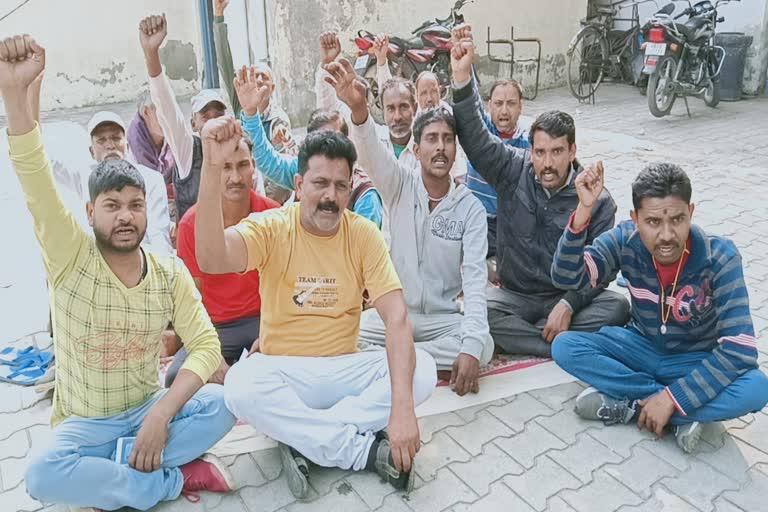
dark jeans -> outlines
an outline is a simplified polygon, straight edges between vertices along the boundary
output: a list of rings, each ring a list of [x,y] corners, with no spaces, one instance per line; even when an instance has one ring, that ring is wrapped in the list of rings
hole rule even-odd
[[[551,345],[541,337],[549,314],[565,293],[549,297],[525,295],[501,288],[488,288],[488,319],[490,331],[496,345],[509,354],[531,355],[541,357],[551,357]],[[629,303],[623,295],[612,291],[605,290],[594,298],[591,303],[572,317],[569,331],[594,332],[607,325],[624,326],[629,318]]]
[[[221,344],[221,349],[222,355],[226,362],[231,365],[239,359],[244,349],[249,351],[253,343],[259,336],[260,328],[260,316],[255,316],[247,317],[226,323],[216,324],[214,325],[218,333]],[[165,383],[166,387],[170,387],[178,372],[181,368],[187,356],[186,348],[182,347],[177,353],[167,372]]]

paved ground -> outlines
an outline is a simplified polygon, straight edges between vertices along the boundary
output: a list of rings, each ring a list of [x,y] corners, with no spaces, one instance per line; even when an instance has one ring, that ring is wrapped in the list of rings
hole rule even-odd
[[[257,512],[348,511],[550,511],[716,511],[723,512],[768,510],[768,415],[763,412],[709,428],[698,453],[690,457],[680,453],[671,437],[656,441],[632,426],[608,427],[578,420],[572,412],[574,398],[583,387],[578,384],[569,384],[515,396],[480,407],[432,417],[422,422],[422,448],[418,460],[418,488],[408,497],[400,496],[370,474],[318,469],[312,470],[313,501],[307,504],[294,503],[286,484],[274,449],[228,460],[245,487],[230,496],[205,495],[198,505],[181,500],[156,507],[157,511]],[[696,221],[714,233],[731,236],[742,251],[756,330],[763,335],[759,342],[763,368],[768,369],[768,264],[764,259],[768,251],[768,184],[768,137],[765,132],[768,113],[768,98],[726,104],[713,111],[697,100],[691,100],[693,119],[687,118],[682,102],[674,107],[673,115],[660,121],[649,116],[644,98],[633,89],[621,86],[603,86],[596,105],[579,105],[563,90],[544,92],[537,101],[526,103],[526,112],[532,115],[554,107],[573,112],[578,128],[579,157],[585,162],[604,159],[609,186],[619,205],[619,219],[625,219],[630,208],[629,182],[648,161],[671,160],[682,164],[693,178]],[[22,477],[27,455],[46,439],[49,401],[39,401],[30,391],[4,386],[0,390],[0,511],[43,509],[42,505],[26,497]]]

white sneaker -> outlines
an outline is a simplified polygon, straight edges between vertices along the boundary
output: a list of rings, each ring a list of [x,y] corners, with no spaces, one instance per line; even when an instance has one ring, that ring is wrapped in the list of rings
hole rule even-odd
[[[693,452],[698,444],[702,434],[703,425],[698,422],[693,422],[689,424],[676,426],[674,430],[674,434],[678,445],[684,452],[689,454]]]

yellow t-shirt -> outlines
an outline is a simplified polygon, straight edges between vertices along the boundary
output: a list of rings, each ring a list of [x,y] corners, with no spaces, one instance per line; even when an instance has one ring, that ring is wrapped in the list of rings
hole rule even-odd
[[[252,214],[235,227],[245,241],[248,252],[248,271],[255,269],[260,272],[261,315],[260,346],[262,353],[270,355],[313,356],[333,356],[356,352],[363,294],[366,289],[374,302],[385,293],[402,288],[380,231],[372,222],[345,209],[338,232],[330,237],[321,237],[310,234],[300,225],[300,204],[295,204],[289,207]]]

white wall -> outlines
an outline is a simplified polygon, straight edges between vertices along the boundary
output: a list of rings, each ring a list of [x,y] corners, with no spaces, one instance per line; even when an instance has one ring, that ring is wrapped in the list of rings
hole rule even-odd
[[[270,53],[273,68],[277,76],[278,93],[283,97],[282,103],[297,125],[303,124],[315,104],[312,89],[314,74],[319,58],[317,38],[322,31],[335,30],[340,33],[344,55],[349,55],[357,50],[352,40],[358,29],[406,36],[426,19],[447,16],[454,0],[314,0],[266,0]],[[494,77],[509,78],[509,66],[498,66],[488,62],[486,46],[486,27],[491,26],[491,38],[508,38],[510,25],[515,25],[515,37],[539,37],[543,42],[541,80],[542,88],[566,84],[565,67],[565,53],[569,42],[579,27],[579,20],[585,16],[587,0],[477,0],[463,9],[466,20],[474,26],[481,79],[487,84]],[[533,87],[532,75],[525,73],[523,77],[524,85]],[[504,52],[500,47],[493,52]]]
[[[146,83],[146,73],[138,36],[138,26],[142,17],[152,14],[165,12],[169,22],[168,48],[160,53],[163,61],[172,63],[168,68],[177,94],[190,93],[197,89],[202,70],[197,5],[194,1],[151,0],[111,1],[107,2],[91,0],[59,0],[55,1],[32,1],[0,23],[0,34],[30,33],[46,48],[47,64],[42,99],[42,109],[68,108],[89,105],[134,100]],[[5,14],[7,5],[17,3],[3,1],[0,14]]]

